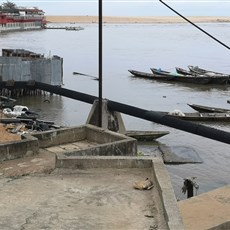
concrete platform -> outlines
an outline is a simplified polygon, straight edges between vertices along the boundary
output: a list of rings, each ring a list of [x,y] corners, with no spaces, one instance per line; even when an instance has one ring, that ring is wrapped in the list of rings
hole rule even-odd
[[[183,224],[169,176],[163,162],[162,158],[158,156],[137,156],[137,141],[132,138],[103,129],[89,125],[77,127],[44,132],[34,135],[36,142],[37,154],[29,155],[16,159],[0,162],[0,196],[4,198],[1,203],[0,222],[0,229],[56,229],[115,229],[155,229],[164,230],[168,229],[183,230]],[[138,190],[133,187],[134,183],[146,180],[147,177],[152,181],[153,187],[149,190]],[[16,147],[12,155],[17,156]]]
[[[179,208],[182,214],[182,215],[186,230],[202,230],[206,229],[215,230],[230,230],[230,185],[222,187],[212,191],[178,202]]]
[[[151,190],[143,191],[133,189],[132,184],[135,180],[139,180],[151,176],[150,170],[128,169],[109,169],[92,169],[88,170],[56,170],[49,175],[44,176],[27,176],[16,179],[10,179],[0,180],[1,188],[0,195],[4,198],[1,202],[0,229],[74,229],[168,229],[164,219],[163,210],[159,202],[160,198],[158,193],[156,187]]]
[[[93,155],[97,156],[102,155],[112,156],[117,155],[137,155],[137,140],[129,137],[125,135],[114,132],[88,124],[82,126],[67,128],[63,128],[56,130],[52,130],[36,133],[32,136],[37,139],[39,144],[39,148],[47,149],[52,152],[57,153],[64,153],[72,155],[81,156]]]
[[[103,165],[103,158],[109,159],[110,163],[110,167],[104,168],[89,167],[84,169],[55,168],[55,154],[45,150],[40,150],[39,154],[35,156],[12,160],[3,162],[0,168],[0,195],[5,198],[1,202],[0,225],[0,229],[8,229],[12,230],[17,229],[73,229],[158,229],[162,230],[169,229],[183,229],[183,225],[177,205],[169,177],[161,159],[157,158],[153,159],[147,157],[148,164],[144,163],[145,158],[140,158],[143,164],[138,163],[138,159],[134,157],[119,157],[115,156],[111,157],[101,157],[89,156],[85,158],[93,161],[98,158],[99,165]],[[153,181],[154,187],[150,190],[137,190],[133,188],[133,183],[144,179],[148,177]],[[115,165],[120,165],[120,168],[116,168]],[[136,167],[141,164],[144,167]],[[79,156],[82,160],[85,157]],[[153,161],[153,165],[148,163]]]

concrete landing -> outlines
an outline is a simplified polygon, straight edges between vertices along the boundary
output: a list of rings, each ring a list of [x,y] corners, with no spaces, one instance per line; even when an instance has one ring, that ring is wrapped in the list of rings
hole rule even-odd
[[[112,229],[128,229],[132,230],[147,229],[168,229],[164,217],[159,195],[156,187],[150,190],[143,191],[134,189],[132,185],[136,180],[141,180],[152,175],[151,170],[141,169],[99,169],[77,170],[68,170],[56,170],[50,174],[39,176],[27,176],[15,179],[1,179],[0,184],[1,188],[0,192],[0,196],[4,198],[1,202],[0,229],[8,229],[12,230],[25,229]]]
[[[180,201],[178,203],[179,208],[181,212],[184,224],[186,230],[203,230],[207,229],[218,230],[230,230],[230,185],[224,187],[193,197],[186,200]]]
[[[56,153],[61,153],[77,151],[83,150],[87,148],[95,147],[99,144],[98,143],[86,140],[81,140],[83,141],[79,141],[66,144],[58,145],[47,148],[46,149],[51,152]]]
[[[111,229],[137,230],[141,229],[156,230],[184,230],[183,224],[169,176],[166,170],[161,157],[145,156],[137,156],[137,141],[124,135],[88,125],[79,127],[63,129],[38,133],[33,137],[36,145],[37,153],[32,155],[27,154],[22,158],[2,161],[0,165],[0,196],[2,197],[0,217],[0,229],[8,230],[25,229],[53,229],[57,230],[70,229]],[[150,190],[136,190],[133,185],[145,181],[147,177],[153,185]],[[17,157],[17,148],[15,148],[15,155]]]
[[[40,149],[39,154],[35,156],[22,158],[9,161],[2,162],[0,166],[0,196],[4,198],[1,203],[0,228],[5,230],[24,229],[71,229],[113,229],[136,230],[134,229],[162,230],[171,229],[180,230],[184,229],[170,181],[162,160],[158,158],[115,157],[98,157],[88,156],[86,161],[87,165],[92,161],[97,162],[98,166],[105,165],[103,161],[107,158],[106,167],[85,167],[81,169],[55,168],[56,155],[48,151]],[[154,187],[150,190],[137,190],[133,188],[133,182],[144,181],[147,177],[152,180]],[[84,157],[79,157],[79,162],[83,161]],[[153,167],[149,167],[151,161],[153,161]],[[123,168],[112,167],[118,165]],[[138,165],[146,167],[137,167]],[[95,163],[90,165],[95,166]]]

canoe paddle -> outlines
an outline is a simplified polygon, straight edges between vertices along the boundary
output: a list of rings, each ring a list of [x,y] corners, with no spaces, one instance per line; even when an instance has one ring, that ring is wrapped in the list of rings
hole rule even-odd
[[[98,80],[100,79],[94,76],[82,73],[77,72],[73,72],[74,75],[79,75],[95,78],[92,80]]]

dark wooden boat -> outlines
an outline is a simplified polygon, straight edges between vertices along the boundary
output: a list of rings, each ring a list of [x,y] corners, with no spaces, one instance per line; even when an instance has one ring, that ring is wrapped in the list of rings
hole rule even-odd
[[[166,76],[168,75],[176,77],[180,76],[184,76],[184,74],[180,74],[176,72],[176,73],[171,72],[163,70],[159,68],[160,69],[152,68],[151,69],[152,73],[155,74]]]
[[[190,71],[191,72],[199,74],[202,74],[212,76],[230,76],[230,74],[228,74],[217,72],[211,70],[207,70],[199,67],[197,66],[188,65],[188,67]]]
[[[174,76],[168,76],[158,75],[156,74],[143,72],[134,70],[128,70],[130,73],[136,77],[146,78],[147,79],[158,80],[167,81],[171,81],[175,80]]]
[[[130,137],[132,137],[138,140],[139,141],[152,141],[165,135],[169,134],[169,132],[165,131],[140,131],[130,130],[125,133],[125,135],[126,135]]]
[[[229,83],[230,79],[230,75],[223,74],[215,72],[209,72],[202,69],[200,69],[204,71],[195,71],[187,70],[177,67],[176,68],[177,73],[186,75],[199,76],[207,77],[205,76],[212,77],[211,82],[213,84],[225,84]]]
[[[184,120],[191,121],[211,122],[230,122],[230,113],[198,113],[200,112],[192,113],[184,113],[184,116],[178,115],[169,114],[168,112],[158,112],[161,114],[167,116],[173,117]]]
[[[197,74],[188,70],[182,69],[184,68],[177,67],[175,68],[177,73],[179,74],[186,75],[197,75]]]
[[[222,108],[212,107],[200,105],[194,104],[188,104],[190,107],[199,112],[204,113],[202,112],[207,113],[230,113],[230,109],[226,109]]]
[[[149,73],[133,70],[128,70],[130,73],[136,77],[139,77],[147,79],[157,80],[162,81],[179,82],[185,83],[202,84],[200,85],[206,84],[210,84],[212,79],[209,77],[197,77],[186,75],[187,76],[180,75],[182,76],[177,76],[164,73],[166,74],[162,75],[164,74],[158,75],[160,74]]]
[[[212,78],[208,76],[198,75],[195,76],[191,75],[185,75],[181,74],[173,73],[166,71],[164,71],[160,69],[151,68],[151,70],[153,74],[157,74],[157,73],[163,76],[174,77],[174,81],[179,82],[187,83],[200,84],[211,84],[212,82]]]

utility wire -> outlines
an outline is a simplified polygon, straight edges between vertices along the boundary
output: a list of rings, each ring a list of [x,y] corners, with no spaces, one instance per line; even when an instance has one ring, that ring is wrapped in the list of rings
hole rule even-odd
[[[225,44],[210,34],[195,24],[179,13],[168,5],[161,0],[159,0],[159,1],[171,10],[181,17],[188,22],[194,26],[198,29],[200,30],[207,35],[222,45],[228,49],[230,49],[230,47]]]

